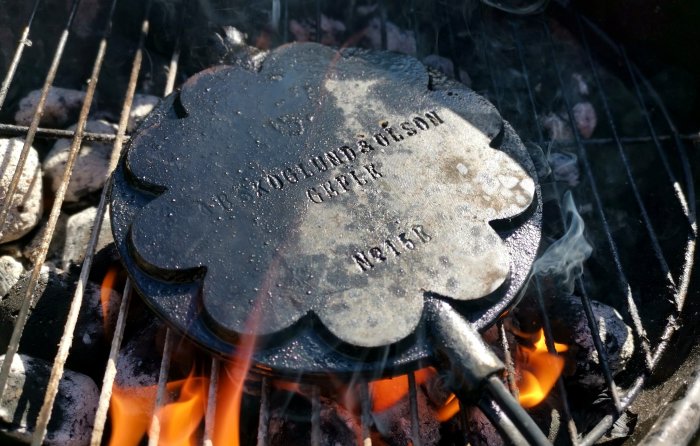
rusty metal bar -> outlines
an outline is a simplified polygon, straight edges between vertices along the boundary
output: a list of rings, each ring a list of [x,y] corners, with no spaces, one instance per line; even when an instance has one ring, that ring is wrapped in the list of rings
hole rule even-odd
[[[174,89],[175,84],[178,71],[180,55],[181,55],[182,36],[182,32],[184,29],[187,7],[189,4],[188,0],[183,0],[180,12],[178,27],[178,30],[176,34],[176,38],[168,69],[166,82],[164,90],[164,96],[168,96]]]
[[[311,406],[312,404],[311,413],[311,446],[322,446],[321,418],[320,417],[321,408],[320,395],[320,387],[316,385],[311,385]]]
[[[82,301],[85,288],[87,284],[95,248],[99,234],[106,205],[108,188],[104,186],[89,243],[89,250],[83,263],[80,274],[56,357],[54,361],[43,404],[39,414],[32,442],[35,446],[39,446],[43,441],[51,414],[58,387],[69,352]],[[82,136],[106,50],[107,42],[112,26],[112,16],[116,7],[116,0],[113,0],[106,30],[97,55],[76,130],[76,135],[71,146],[63,177],[52,208],[46,230],[32,276],[36,272],[37,277],[46,256],[73,169],[82,141]],[[121,152],[122,140],[118,137],[125,132],[134,92],[132,88],[128,93],[122,113],[119,128],[112,152],[112,162],[109,171],[113,170]],[[142,50],[148,30],[148,14],[150,10],[151,0],[147,4],[137,57]],[[29,297],[33,293],[36,283],[30,280],[27,291]],[[140,67],[140,62],[133,79],[134,89]]]
[[[213,357],[211,363],[210,377],[208,391],[207,406],[205,416],[205,426],[204,431],[203,446],[213,446],[214,436],[214,430],[216,415],[217,393],[219,378],[220,363],[217,358]]]
[[[61,138],[70,139],[74,138],[75,134],[75,130],[70,130],[47,128],[38,127],[35,134],[35,138],[48,138],[57,139]],[[24,137],[28,132],[30,127],[18,125],[6,124],[0,124],[0,134],[7,136],[15,136]],[[83,141],[113,142],[115,138],[115,134],[84,132],[83,137]]]
[[[155,401],[151,418],[151,422],[148,433],[148,446],[158,446],[160,434],[160,420],[158,417],[158,412],[166,403],[166,385],[169,377],[170,367],[174,342],[174,334],[172,330],[168,328],[166,334],[157,384],[157,388]]]
[[[413,446],[422,446],[422,440],[420,436],[420,423],[417,399],[417,389],[414,371],[408,374],[409,402],[411,427],[411,438]]]
[[[20,37],[14,54],[6,75],[0,87],[0,110],[2,108],[11,84],[22,56],[25,48],[32,45],[31,41],[29,39],[29,33],[41,0],[35,0],[32,10]]]
[[[125,135],[129,117],[129,113],[133,100],[143,57],[145,41],[150,28],[149,15],[153,0],[147,0],[137,50],[135,53],[124,102],[117,131],[114,142],[114,147],[121,147],[125,139]],[[115,169],[122,151],[113,151],[110,163],[110,172]]]
[[[509,390],[518,399],[519,393],[515,378],[515,366],[512,355],[510,345],[507,338],[505,328],[502,320],[499,320],[497,324],[501,344],[504,354],[504,363],[506,367],[505,374]]]
[[[271,391],[270,380],[268,377],[262,377],[261,390],[260,411],[258,421],[257,441],[255,446],[267,446],[269,443],[269,433],[270,411],[270,395]]]
[[[16,168],[2,204],[0,208],[0,234],[2,234],[10,207],[32,144],[36,130],[43,115],[43,110],[48,94],[56,75],[63,54],[73,21],[81,0],[74,0],[64,29],[59,40],[55,53],[41,92],[39,102],[33,116]],[[7,367],[3,364],[0,374],[0,400],[4,390],[6,375],[2,372]],[[9,355],[6,362],[11,363],[14,353],[10,351],[14,348],[11,341],[8,351]],[[22,312],[19,313],[18,322],[22,320]],[[9,371],[9,364],[7,368]]]
[[[105,370],[99,399],[91,436],[90,446],[101,446],[103,435],[112,393],[113,385],[116,377],[117,371],[116,367],[123,337],[131,295],[131,281],[127,279],[120,304],[118,316],[111,344],[109,356]]]
[[[51,215],[47,224],[38,259],[34,266],[26,290],[24,299],[16,320],[3,364],[0,368],[0,400],[2,400],[10,370],[10,366],[17,351],[22,333],[27,320],[37,282],[40,274],[41,267],[45,258],[51,236],[59,213],[54,211],[57,207],[54,205]],[[68,31],[77,10],[79,0],[76,0],[72,7],[67,23],[60,40],[50,69],[45,82],[41,98],[34,116],[30,130],[37,127],[49,87],[53,82],[68,35]],[[5,220],[25,162],[29,152],[32,136],[28,135],[10,187],[7,192],[0,219],[0,228],[4,226]],[[57,201],[59,205],[62,198],[57,194]],[[70,173],[67,163],[66,172]]]

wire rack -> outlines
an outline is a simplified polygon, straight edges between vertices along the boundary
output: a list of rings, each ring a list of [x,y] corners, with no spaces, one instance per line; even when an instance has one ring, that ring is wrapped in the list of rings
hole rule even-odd
[[[679,324],[688,290],[697,234],[695,203],[691,169],[684,147],[691,137],[679,134],[663,104],[649,82],[628,58],[624,48],[607,38],[593,23],[571,11],[556,10],[568,23],[569,34],[562,38],[562,30],[545,15],[514,17],[478,7],[479,20],[457,24],[449,18],[464,11],[449,2],[437,2],[435,8],[447,24],[441,31],[441,54],[460,61],[461,30],[480,35],[474,52],[482,67],[472,87],[492,100],[525,140],[535,141],[541,147],[565,146],[575,151],[583,174],[582,185],[573,192],[578,202],[590,205],[585,218],[590,232],[598,235],[597,259],[576,282],[576,290],[586,313],[610,399],[595,425],[582,433],[574,420],[563,379],[556,383],[570,443],[580,445],[594,444],[632,403],[657,366]],[[115,167],[126,139],[128,118],[146,54],[153,0],[146,0],[135,46],[116,135],[85,132],[98,82],[110,82],[104,61],[112,32],[118,0],[111,0],[85,93],[76,131],[39,127],[47,95],[60,69],[71,70],[62,63],[81,1],[75,0],[66,18],[45,77],[39,102],[28,127],[0,122],[0,135],[21,137],[25,140],[18,168],[0,212],[0,222],[4,222],[30,148],[36,138],[72,138],[64,176],[52,204],[46,228],[0,373],[1,397],[32,305],[32,300],[62,206],[73,167],[83,141],[92,140],[113,143],[110,171]],[[33,444],[43,443],[65,363],[68,357],[107,202],[107,186],[101,194],[92,233],[35,428]],[[607,299],[634,329],[640,372],[625,375],[621,384],[613,377],[591,305],[591,296],[598,298],[602,290],[617,297]],[[584,138],[576,128],[572,101],[567,92],[566,66],[571,58],[569,39],[578,43],[577,70],[583,70],[592,81],[601,127],[594,138]],[[102,444],[120,349],[133,290],[126,280],[104,376],[90,444]],[[544,107],[537,94],[547,78],[547,87],[559,92],[568,125],[573,129],[572,141],[551,141],[541,123]],[[26,52],[31,51],[31,38],[43,0],[35,0],[29,16],[16,18],[26,22],[0,89],[1,109]],[[626,132],[610,88],[609,60],[614,60],[615,74],[631,94],[634,117],[640,124],[631,135]],[[155,406],[162,407],[166,402],[166,388],[176,335],[168,330],[162,357]],[[270,379],[260,379],[260,412],[257,430],[257,445],[268,444],[268,422],[270,415]],[[211,443],[220,361],[211,358],[209,400],[204,423],[204,444]],[[171,94],[177,81],[184,21],[179,21],[162,94]],[[530,289],[540,310],[548,351],[556,354],[549,315],[544,307],[547,292],[536,279]],[[421,445],[415,376],[408,374],[413,444]],[[321,445],[320,390],[312,388],[311,444]],[[371,421],[367,382],[358,383],[361,400],[362,439],[368,444]],[[290,1],[274,0],[270,14],[281,19],[280,40],[289,39]],[[549,214],[552,222],[545,236],[557,239],[564,227],[565,215],[557,204]],[[322,0],[305,5],[315,18],[317,40],[321,34]],[[407,28],[419,32],[418,8],[412,4],[404,18]],[[387,46],[387,4],[379,2],[383,47]],[[481,409],[496,419],[503,416],[498,407],[481,403]],[[149,444],[158,444],[158,422],[155,416],[149,434]],[[613,215],[622,206],[629,216],[621,229]],[[503,324],[498,327],[506,352],[511,351]],[[180,17],[185,17],[188,1],[178,3]],[[518,438],[506,419],[499,426]],[[561,185],[545,177],[559,197]],[[614,165],[618,175],[611,181],[608,165]],[[631,245],[627,231],[638,237]],[[504,80],[515,71],[517,81]],[[671,237],[664,235],[669,227],[675,228]],[[514,371],[512,361],[508,361],[509,375]],[[620,204],[620,189],[624,190],[624,203]],[[640,153],[647,162],[640,166]]]

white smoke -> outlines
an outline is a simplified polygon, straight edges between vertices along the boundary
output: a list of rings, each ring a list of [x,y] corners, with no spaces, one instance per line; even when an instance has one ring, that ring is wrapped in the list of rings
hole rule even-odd
[[[574,281],[583,273],[583,264],[590,256],[593,249],[584,236],[585,225],[577,210],[571,193],[568,191],[563,195],[562,206],[565,216],[566,231],[564,235],[549,246],[546,250],[536,261],[533,266],[532,275],[547,276],[555,280],[564,291],[571,294],[574,288]]]

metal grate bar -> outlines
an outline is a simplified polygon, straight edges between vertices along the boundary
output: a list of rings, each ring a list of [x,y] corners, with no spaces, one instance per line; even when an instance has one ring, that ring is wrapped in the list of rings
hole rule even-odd
[[[510,345],[507,338],[505,328],[503,323],[500,319],[497,324],[497,328],[499,331],[500,342],[504,353],[504,362],[506,367],[505,374],[509,390],[517,399],[519,396],[519,392],[515,378],[515,366],[512,355]]]
[[[482,58],[484,61],[486,66],[486,70],[489,74],[489,77],[491,81],[491,87],[493,90],[493,95],[489,99],[493,102],[497,109],[501,110],[500,101],[500,90],[497,83],[495,79],[493,67],[489,53],[486,41],[487,39],[482,38],[478,40],[482,43],[479,46],[482,53]],[[483,7],[479,7],[481,21],[483,24],[486,20],[484,16]]]
[[[322,30],[321,25],[321,1],[323,0],[316,0],[315,3],[315,16],[316,20],[315,27],[315,41],[320,43],[321,39]]]
[[[148,446],[158,446],[160,435],[160,421],[158,417],[159,411],[166,403],[166,385],[169,377],[170,367],[174,342],[174,335],[172,330],[168,328],[166,334],[158,378],[157,385],[156,396],[152,413],[150,427],[148,433]]]
[[[359,385],[360,389],[361,409],[361,446],[372,446],[372,441],[370,436],[371,420],[371,404],[369,396],[368,382],[362,380]]]
[[[257,441],[255,446],[267,446],[269,443],[269,433],[270,411],[270,395],[271,391],[270,380],[268,377],[264,376],[261,383],[261,392],[260,411],[258,421]]]
[[[582,439],[578,446],[590,446],[597,443],[603,435],[611,429],[616,418],[612,415],[608,414]],[[627,391],[622,400],[622,408],[626,409],[634,400],[643,387],[647,377],[643,375],[637,378],[632,386]]]
[[[177,77],[181,48],[182,31],[184,28],[184,23],[186,15],[185,11],[188,5],[188,0],[183,0],[180,13],[179,23],[173,50],[167,72],[167,77],[164,92],[164,96],[168,96],[174,89]]]
[[[608,414],[580,441],[578,446],[591,446],[595,444],[602,436],[612,428],[615,418],[612,414]]]
[[[32,44],[29,38],[29,32],[40,4],[42,0],[36,0],[34,4],[26,25],[18,41],[18,44],[9,67],[6,75],[0,87],[0,110],[2,108],[11,84],[22,56],[24,49]]]
[[[587,293],[581,277],[577,277],[576,283],[581,295],[581,299],[591,332],[595,347],[600,359],[599,363],[616,409],[619,413],[621,409],[619,393],[610,370],[607,352],[603,344]],[[626,292],[628,301],[632,302],[633,298],[630,286],[622,267],[617,251],[617,247],[612,237],[611,231],[607,221],[595,180],[588,159],[586,149],[582,144],[578,144],[579,152],[590,184],[597,210],[601,219],[618,272],[618,279]],[[556,54],[554,42],[547,23],[543,22],[544,30],[548,39],[552,59],[561,91],[565,90],[560,67]],[[562,95],[566,105],[570,125],[575,128],[571,105],[566,95]],[[649,347],[644,334],[643,343],[646,347],[645,352],[649,358]],[[582,139],[576,129],[574,133],[577,143]],[[636,321],[639,325],[639,329],[644,333],[642,326],[637,313]],[[562,213],[562,222],[565,217]],[[636,307],[632,307],[636,312]]]
[[[131,295],[131,281],[127,279],[120,304],[118,316],[111,344],[109,356],[105,370],[99,399],[91,436],[90,446],[101,446],[103,434],[111,399],[112,391],[117,372],[116,367],[123,337]]]
[[[538,306],[540,311],[547,349],[550,354],[559,356],[554,345],[554,338],[552,332],[551,322],[547,311],[545,307],[541,284],[538,277],[535,277],[535,282],[537,301]],[[572,416],[569,404],[568,393],[565,387],[561,374],[557,379],[557,390],[561,396],[561,401],[570,441],[572,445],[577,445],[578,441],[578,429]]]
[[[380,18],[380,25],[381,47],[382,50],[387,50],[388,46],[387,25],[387,12],[385,0],[378,0],[378,6]]]
[[[656,140],[662,137],[657,137],[649,118],[649,114],[639,88],[638,78],[642,80],[650,95],[656,98],[658,106],[662,113],[673,134],[675,145],[682,162],[686,184],[692,184],[693,178],[690,168],[690,164],[679,134],[670,118],[667,110],[647,81],[629,61],[624,50],[623,55],[642,106],[642,109],[650,129]],[[687,196],[674,176],[670,176],[674,190],[690,226],[690,231],[688,235],[686,251],[684,257],[684,265],[691,265],[694,258],[697,237],[698,233],[696,217],[694,188],[689,188]],[[682,309],[687,294],[690,281],[691,269],[686,267],[681,273],[680,280],[674,299],[678,310]],[[658,142],[656,142],[659,152],[665,154]],[[663,349],[659,348],[655,356],[659,357]]]
[[[68,130],[37,127],[35,134],[35,138],[50,138],[57,139],[61,138],[70,139],[74,138],[75,134],[74,130]],[[0,134],[10,136],[23,136],[27,134],[30,128],[26,126],[7,124],[0,124]],[[111,142],[115,139],[115,134],[84,132],[83,135],[83,140],[88,141]]]
[[[649,366],[652,370],[656,366],[661,357],[670,341],[671,337],[678,327],[678,319],[675,315],[671,315],[666,318],[666,326],[660,337],[660,341],[658,343],[656,348],[652,354],[649,362]]]
[[[597,325],[593,316],[591,305],[583,282],[580,277],[576,279],[576,285],[580,292],[583,306],[588,320],[588,324],[593,336],[594,345],[601,359],[600,364],[606,383],[610,391],[616,409],[620,411],[620,399],[618,391],[609,368],[609,363],[607,357],[607,352],[604,347],[598,331]],[[538,134],[543,135],[539,122],[532,88],[529,82],[529,75],[525,74],[524,79],[528,83],[527,88],[531,105],[537,127]],[[552,39],[546,24],[544,24],[546,33],[550,40],[550,46],[555,69],[562,89],[563,91],[563,82],[556,56]],[[593,192],[596,198],[596,203],[605,227],[608,238],[611,241],[611,234],[608,227],[596,189],[595,183],[591,180]],[[524,60],[523,49],[521,45],[516,45],[524,73],[528,73]],[[570,123],[573,123],[573,116],[571,116],[571,107],[564,95],[569,115]],[[517,34],[517,28],[513,27],[514,36],[517,43],[520,40]],[[560,217],[563,223],[566,217],[559,206]],[[632,294],[625,277],[624,282],[628,291],[628,296]],[[559,196],[558,188],[555,182],[552,182],[555,192]],[[588,166],[585,152],[582,157],[586,166]],[[620,277],[624,279],[624,272],[619,267]],[[579,133],[575,133],[576,141],[580,141]],[[580,150],[586,152],[582,145],[579,145]],[[545,336],[551,340],[551,332]],[[590,168],[586,171],[590,174]],[[614,249],[614,241],[612,244]]]
[[[316,385],[311,385],[311,446],[322,446],[321,418],[320,413],[321,412],[320,391],[320,387]]]
[[[44,401],[38,416],[32,443],[37,446],[43,442],[51,415],[59,384],[70,349],[91,267],[95,249],[101,228],[106,207],[108,186],[104,186],[102,192],[86,254],[66,322],[45,394]],[[57,219],[60,213],[65,194],[77,156],[82,144],[82,134],[84,130],[106,51],[107,41],[112,29],[112,19],[116,6],[117,0],[113,0],[107,23],[94,64],[92,75],[88,83],[88,87],[76,129],[76,134],[71,146],[63,177],[56,195],[42,243],[42,248],[35,265],[35,271],[39,271],[46,257],[49,244],[54,232]],[[121,146],[116,139],[112,154],[112,158],[121,151]],[[28,288],[35,289],[36,283],[30,283]],[[128,117],[128,109],[122,112]]]
[[[41,248],[25,291],[25,295],[15,323],[4,361],[0,369],[0,400],[2,400],[10,370],[10,366],[18,349],[21,336],[28,317],[40,271],[48,250],[48,246],[56,223],[65,191],[65,187],[58,189],[44,236],[40,245]],[[75,0],[66,26],[63,33],[42,93],[42,100],[38,105],[32,123],[32,128],[36,129],[49,87],[53,81],[68,33],[68,29],[75,15],[79,0]],[[0,227],[4,226],[4,221],[17,185],[20,176],[31,145],[31,139],[28,134],[20,159],[7,195],[10,199],[6,199],[3,207],[4,215],[1,219]],[[71,146],[71,155],[67,161],[64,177],[70,175],[70,171],[76,150]],[[81,111],[82,125],[78,127],[83,128],[87,112],[85,105]]]
[[[627,60],[626,65],[631,70],[634,77],[632,80],[635,84],[640,80],[651,97],[656,103],[655,105],[662,114],[666,123],[671,131],[683,166],[683,173],[688,185],[693,183],[693,178],[688,158],[682,143],[680,139],[687,139],[696,141],[700,138],[700,134],[686,135],[680,135],[673,122],[663,102],[649,82],[643,75],[636,66],[632,65]],[[687,191],[687,201],[691,224],[695,228],[694,232],[697,236],[697,231],[695,219],[695,191],[691,186]],[[589,20],[584,17],[580,17],[596,35],[605,41],[610,47],[617,48],[619,53],[621,49],[607,36]],[[626,58],[626,54],[621,54]],[[681,189],[681,194],[685,195]]]
[[[450,17],[452,4],[449,2],[445,2],[440,9],[441,14],[447,25],[448,31],[449,53],[452,55],[457,54],[456,47],[455,34],[453,26],[453,22]],[[459,68],[458,61],[452,58],[450,58],[453,63],[453,70],[452,74],[457,81],[461,81],[460,71]]]
[[[416,5],[416,0],[410,0],[410,8],[409,8],[411,20],[412,29],[414,33],[416,40],[416,55],[419,59],[424,54],[423,47],[421,40],[422,39],[418,39],[419,33],[418,25],[419,23],[417,16]]]
[[[629,144],[654,142],[655,139],[659,141],[667,141],[675,139],[676,135],[665,134],[663,135],[657,135],[656,138],[649,136],[619,136],[620,142]],[[581,141],[582,144],[587,146],[604,145],[615,143],[615,138],[590,138]],[[559,141],[547,140],[546,144],[552,144],[556,146],[569,146],[576,145],[576,140],[565,140]],[[698,134],[688,134],[686,135],[679,135],[680,138],[688,140],[698,139]]]
[[[68,19],[60,38],[50,67],[41,92],[39,102],[35,111],[19,158],[18,163],[0,209],[0,235],[4,229],[8,213],[15,193],[34,138],[35,133],[43,113],[43,109],[51,86],[55,78],[70,31],[71,27],[79,5],[80,0],[74,0]],[[0,400],[1,398],[5,383],[2,372],[0,370]],[[12,361],[13,353],[8,358]],[[5,366],[1,367],[4,371]]]
[[[516,25],[511,21],[511,28],[513,39],[515,43],[520,63],[528,94],[528,98],[530,103],[537,133],[538,139],[541,146],[549,146],[544,139],[544,134],[542,130],[542,127],[539,121],[538,113],[533,90],[530,79],[529,72],[526,65],[524,55],[524,51],[521,40],[517,33]]]
[[[533,115],[536,129],[541,145],[544,138],[542,127],[539,121],[536,104],[530,80],[529,73],[526,67],[521,41],[516,34],[516,28],[512,21],[511,26],[513,38],[516,44],[518,55],[526,85],[528,93],[528,97]],[[578,430],[572,416],[568,400],[568,395],[561,375],[557,380],[557,389],[562,397],[562,405],[571,444],[576,445],[578,441]],[[541,285],[538,278],[535,278],[537,300],[542,318],[546,344],[549,352],[553,354],[557,354],[556,350],[553,345],[554,341],[552,333],[551,324],[548,313],[545,308]],[[557,186],[555,182],[553,185],[558,196]]]
[[[149,16],[153,0],[147,0],[137,49],[132,64],[132,69],[130,75],[122,111],[114,143],[114,147],[121,147],[125,139],[125,135],[131,107],[142,63],[144,50],[145,40],[148,34],[150,25]],[[121,153],[116,150],[112,152],[112,157],[110,161],[110,172],[116,167]]]
[[[422,441],[420,435],[419,413],[418,409],[416,381],[414,372],[410,372],[408,375],[409,399],[411,430],[411,438],[413,446],[422,446]]]
[[[282,40],[284,43],[288,42],[289,36],[289,0],[283,0],[282,29],[283,29]]]
[[[211,367],[206,411],[205,416],[205,432],[203,442],[203,446],[213,446],[214,436],[214,430],[216,415],[217,393],[219,377],[220,363],[216,357],[213,357],[211,363]]]
[[[602,84],[598,71],[594,63],[589,45],[585,33],[582,28],[580,18],[576,14],[578,28],[580,37],[587,56],[587,60],[595,81],[596,86],[599,92],[605,113],[618,150],[619,155],[623,163],[626,175],[638,206],[655,255],[666,278],[668,288],[675,296],[676,290],[676,285],[667,262],[645,205],[638,188],[637,183],[632,173],[628,157],[618,135],[616,125],[610,107],[609,99]]]
[[[631,63],[628,58],[626,50],[621,46],[617,48],[623,59],[631,80],[638,100],[640,105],[640,109],[649,130],[651,138],[653,141],[670,182],[674,187],[675,192],[680,202],[680,204],[691,227],[693,223],[690,219],[691,215],[688,204],[688,201],[683,190],[677,180],[674,173],[671,168],[667,157],[665,151],[661,145],[661,140],[670,139],[672,136],[663,135],[659,136],[656,131],[651,121],[650,113],[648,109],[640,88],[639,84]]]

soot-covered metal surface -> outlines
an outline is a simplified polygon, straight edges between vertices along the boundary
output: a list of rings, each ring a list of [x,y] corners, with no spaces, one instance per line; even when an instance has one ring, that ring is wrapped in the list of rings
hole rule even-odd
[[[339,52],[317,44],[290,44],[269,53],[258,73],[236,67],[216,67],[188,79],[181,91],[167,98],[140,128],[115,174],[112,195],[112,223],[116,242],[136,287],[156,311],[207,348],[228,355],[242,333],[264,337],[254,359],[264,367],[288,372],[345,371],[363,368],[352,354],[390,345],[397,351],[387,367],[399,367],[431,356],[420,328],[425,294],[444,296],[479,329],[494,320],[514,299],[526,277],[538,247],[541,214],[531,160],[519,138],[491,104],[461,84],[451,83],[432,88],[428,72],[416,59],[392,53],[345,50]],[[328,345],[349,347],[339,353]]]

